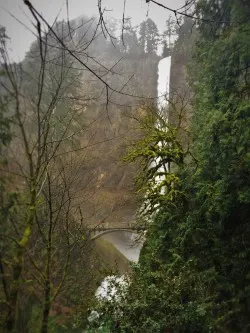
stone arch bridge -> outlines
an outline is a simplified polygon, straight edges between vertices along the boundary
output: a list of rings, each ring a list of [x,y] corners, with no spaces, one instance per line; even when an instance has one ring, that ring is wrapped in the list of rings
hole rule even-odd
[[[92,240],[94,240],[100,237],[105,234],[117,232],[123,232],[138,233],[143,231],[147,231],[145,227],[136,226],[132,226],[114,227],[103,227],[97,226],[99,227],[89,228],[88,230],[89,238]]]

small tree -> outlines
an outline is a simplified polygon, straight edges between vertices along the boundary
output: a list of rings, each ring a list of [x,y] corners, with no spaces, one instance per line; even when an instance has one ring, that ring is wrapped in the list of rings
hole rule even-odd
[[[11,333],[17,326],[21,296],[29,280],[29,289],[33,292],[36,288],[33,280],[37,281],[44,289],[43,315],[41,332],[45,333],[48,329],[48,317],[51,304],[61,290],[67,274],[69,265],[69,258],[75,245],[78,240],[72,238],[70,222],[73,218],[72,205],[72,184],[66,176],[65,170],[67,159],[59,160],[58,156],[74,149],[76,143],[74,139],[83,130],[78,111],[85,107],[86,103],[77,105],[78,89],[84,89],[80,82],[79,72],[72,73],[73,60],[66,56],[66,52],[58,47],[58,43],[48,31],[42,35],[38,24],[37,31],[39,38],[25,62],[21,65],[10,63],[6,46],[6,37],[1,29],[1,67],[5,73],[0,83],[10,95],[9,112],[13,114],[13,138],[8,154],[10,174],[15,175],[11,185],[15,187],[19,193],[18,200],[8,216],[0,215],[4,218],[1,238],[3,242],[1,246],[1,273],[6,307],[4,325],[4,329]],[[66,242],[60,253],[62,277],[57,282],[54,288],[51,273],[55,247],[61,245],[62,238]],[[59,32],[62,39],[66,43],[72,42],[63,25],[58,25]],[[43,243],[46,249],[39,263],[37,261],[38,251],[44,251],[39,246]],[[56,182],[60,194],[56,194],[51,189]],[[7,134],[3,132],[3,140],[7,140]],[[33,270],[38,271],[34,278]],[[58,222],[60,229],[55,228]],[[61,241],[57,236],[61,234]]]
[[[133,55],[139,54],[139,48],[137,35],[135,29],[132,27],[131,22],[128,18],[125,23],[123,25],[123,33],[121,37],[121,42],[122,46],[121,47],[125,53],[127,53]]]
[[[164,40],[162,43],[163,48],[162,51],[162,57],[164,57],[164,58],[169,56],[171,55],[171,51],[169,47],[168,46],[167,42]]]
[[[123,160],[130,162],[139,162],[139,169],[136,184],[141,197],[143,201],[141,211],[142,216],[149,216],[156,212],[161,204],[166,201],[172,202],[179,193],[178,187],[179,181],[178,177],[169,170],[176,166],[183,167],[184,159],[189,152],[184,150],[178,137],[178,134],[182,124],[180,122],[177,127],[171,126],[166,118],[153,106],[147,106],[142,108],[138,118],[137,119],[141,133],[141,138],[130,143],[127,153]],[[181,112],[178,117],[181,119]]]
[[[176,20],[170,15],[168,19],[167,21],[166,19],[166,28],[163,33],[163,43],[165,42],[168,46],[169,50],[172,50],[174,45],[174,41],[177,35],[177,30],[178,26]]]
[[[145,22],[144,20],[140,25],[139,32],[139,43],[140,49],[142,54],[146,53],[149,54],[156,54],[157,50],[158,43],[159,37],[158,29],[156,25],[152,19],[148,18]]]

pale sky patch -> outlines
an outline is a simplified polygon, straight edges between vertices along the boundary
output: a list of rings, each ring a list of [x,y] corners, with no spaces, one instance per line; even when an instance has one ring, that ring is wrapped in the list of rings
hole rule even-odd
[[[31,15],[23,3],[23,0],[0,0],[0,25],[7,27],[7,33],[11,40],[9,44],[9,48],[12,59],[16,61],[20,61],[24,58],[25,54],[29,49],[30,45],[35,39],[34,35],[28,29],[35,31],[31,23],[32,19]],[[148,17],[152,18],[156,23],[160,31],[163,31],[165,22],[168,18],[170,13],[152,3],[148,5],[145,0],[127,0],[126,9],[126,17],[131,17],[132,25],[137,25]],[[56,17],[60,20],[67,18],[66,1],[64,0],[31,0],[32,4],[42,13],[47,21],[52,24]],[[68,0],[69,6],[69,18],[73,19],[83,15],[89,16],[89,17],[98,15],[97,4],[97,0]],[[122,20],[123,6],[123,0],[103,0],[103,5],[109,10],[106,14],[114,17],[119,20]],[[175,9],[179,8],[184,2],[184,0],[161,0],[165,5]],[[16,20],[23,22],[24,26]]]

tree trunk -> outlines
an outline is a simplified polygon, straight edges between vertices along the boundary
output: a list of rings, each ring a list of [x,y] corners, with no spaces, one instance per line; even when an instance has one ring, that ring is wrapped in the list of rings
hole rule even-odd
[[[5,323],[6,331],[9,332],[13,332],[15,327],[15,322],[17,309],[17,305],[19,286],[19,282],[22,270],[23,249],[20,248],[17,255],[16,262],[14,265],[13,270],[13,279],[9,295],[9,311],[6,318]]]
[[[6,332],[13,332],[15,324],[15,310],[11,308],[12,309],[10,309],[5,322],[5,326]]]
[[[6,332],[12,332],[14,331],[17,312],[17,304],[20,287],[20,279],[22,272],[23,268],[24,254],[25,249],[28,245],[30,239],[33,222],[35,214],[36,191],[32,190],[31,193],[31,198],[29,208],[30,206],[30,213],[27,222],[26,227],[23,233],[21,240],[18,242],[16,255],[14,259],[12,278],[9,294],[9,311],[6,317],[5,322]]]
[[[51,306],[51,288],[50,281],[46,281],[45,293],[44,298],[43,315],[42,324],[41,328],[40,333],[47,333],[48,331],[48,326],[49,314]]]

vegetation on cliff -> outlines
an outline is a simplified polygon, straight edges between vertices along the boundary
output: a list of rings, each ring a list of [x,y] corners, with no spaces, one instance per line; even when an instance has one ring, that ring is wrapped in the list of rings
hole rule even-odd
[[[250,74],[249,69],[250,51],[250,6],[248,1],[223,1],[211,0],[197,2],[196,14],[202,19],[197,21],[196,41],[189,64],[189,81],[193,90],[192,107],[192,119],[188,131],[190,143],[187,149],[191,153],[180,165],[171,159],[171,168],[175,173],[176,178],[171,180],[171,188],[165,187],[165,198],[157,208],[153,222],[149,224],[147,240],[138,265],[134,268],[134,277],[127,296],[127,301],[122,304],[113,322],[120,321],[116,332],[200,332],[249,332],[250,328],[249,314],[250,308],[250,229],[249,221],[250,213],[250,158],[249,153],[250,131]],[[134,151],[134,158],[144,158],[147,163],[149,147],[154,147],[156,139],[152,132],[145,138],[152,141],[144,147],[139,141],[138,146],[142,151]],[[164,159],[174,149],[177,138],[173,138],[168,150],[164,152]],[[151,183],[150,170],[142,175]],[[168,196],[176,186],[178,190],[175,196]],[[173,122],[177,134],[179,127]],[[166,181],[170,174],[166,171]]]

